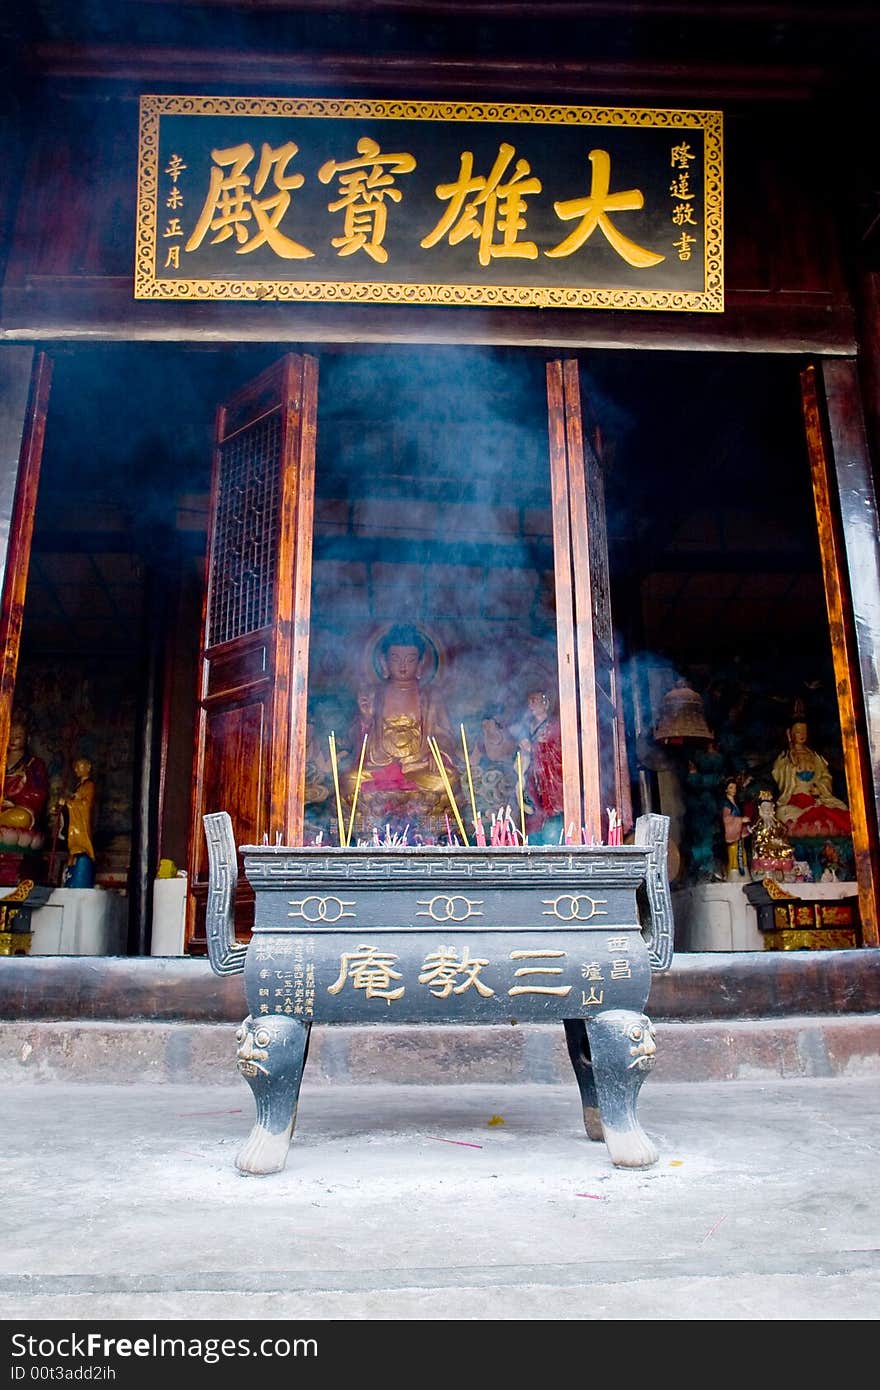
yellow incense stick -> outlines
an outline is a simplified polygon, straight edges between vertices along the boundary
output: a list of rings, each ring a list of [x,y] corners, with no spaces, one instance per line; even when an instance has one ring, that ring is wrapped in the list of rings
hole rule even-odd
[[[518,788],[520,811],[522,843],[526,844],[526,828],[524,799],[523,776],[521,752],[518,748],[516,756],[516,760],[518,780]]]
[[[332,730],[329,736],[330,755],[338,815],[338,830],[340,847],[347,847],[347,842],[342,804],[338,768],[335,734]]]
[[[427,740],[436,764],[452,810],[459,827],[463,829],[449,778],[437,741],[433,736],[428,736]]]
[[[352,802],[349,824],[346,840],[347,846],[350,846],[354,824],[356,807],[361,780],[366,748],[369,734],[365,734],[363,739]]]
[[[478,818],[469,755],[464,726],[462,722],[460,729],[466,769],[472,812],[474,829],[477,830]]]
[[[453,792],[446,768],[436,740],[429,736],[428,743],[436,762],[448,799],[465,846],[469,846],[469,841],[465,829]]]

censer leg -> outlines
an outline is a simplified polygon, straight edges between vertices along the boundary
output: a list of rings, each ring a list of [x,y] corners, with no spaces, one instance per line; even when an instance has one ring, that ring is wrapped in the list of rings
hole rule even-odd
[[[587,1030],[584,1021],[580,1019],[566,1019],[564,1025],[569,1055],[573,1066],[581,1097],[585,1129],[588,1137],[595,1142],[605,1139],[600,1116],[598,1098]]]
[[[238,1069],[250,1085],[256,1104],[256,1121],[248,1138],[236,1158],[236,1167],[243,1173],[262,1175],[279,1171],[284,1168],[293,1131],[308,1045],[311,1025],[285,1016],[272,1016],[255,1019],[249,1015],[238,1031]]]
[[[637,1100],[643,1081],[654,1065],[656,1051],[653,1026],[646,1015],[629,1010],[606,1010],[591,1018],[589,1024],[590,1053],[593,1059],[595,1083],[606,1146],[614,1166],[625,1168],[643,1168],[652,1166],[658,1159],[657,1149],[642,1129],[636,1115]]]

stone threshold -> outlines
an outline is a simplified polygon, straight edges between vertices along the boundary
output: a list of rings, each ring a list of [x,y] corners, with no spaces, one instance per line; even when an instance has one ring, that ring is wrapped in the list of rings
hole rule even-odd
[[[521,1025],[314,1025],[305,1075],[306,1084],[575,1084],[562,1027],[557,1023]],[[228,1084],[236,1087],[244,1107],[253,1101],[235,1066],[235,1024],[132,1021],[18,1021],[0,1023],[0,1079],[7,1083]],[[880,1076],[880,1013],[841,1016],[803,1015],[774,1019],[679,1022],[670,1020],[656,1022],[657,1061],[651,1079],[669,1083]]]

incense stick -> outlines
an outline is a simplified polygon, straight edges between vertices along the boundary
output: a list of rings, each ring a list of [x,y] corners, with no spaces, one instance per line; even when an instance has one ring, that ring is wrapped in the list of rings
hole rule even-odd
[[[521,750],[517,749],[516,760],[518,780],[518,789],[522,840],[524,846],[526,842],[526,828],[524,798],[523,776]]]
[[[476,804],[468,749],[464,725],[462,722],[460,729],[466,769],[472,812],[475,835],[477,832],[478,816]]]
[[[438,768],[444,788],[465,846],[470,846],[465,829],[453,792],[446,768],[443,762],[439,747],[435,739],[429,736],[427,740]]]
[[[337,808],[338,820],[338,830],[340,847],[347,847],[347,840],[342,806],[335,736],[335,732],[331,731],[329,736],[330,754]]]
[[[428,742],[437,764],[448,800],[463,840],[464,845],[468,846],[469,842],[461,815],[454,795],[449,777],[436,739],[429,737]]]
[[[365,734],[363,739],[352,801],[348,830],[346,838],[346,847],[350,846],[355,819],[355,814],[363,767],[365,756],[365,752],[368,740],[368,734]]]

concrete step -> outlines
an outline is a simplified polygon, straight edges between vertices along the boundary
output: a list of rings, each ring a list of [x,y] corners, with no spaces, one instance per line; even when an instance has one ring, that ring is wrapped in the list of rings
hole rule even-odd
[[[558,1023],[509,1026],[313,1025],[306,1075],[313,1084],[449,1084],[506,1083],[575,1084],[562,1027]],[[198,1023],[135,1020],[15,1020],[0,1023],[0,1082],[134,1083],[139,1082],[233,1084],[245,1090],[235,1066],[236,1022]],[[880,1076],[880,1013],[835,1015],[793,1015],[775,1019],[655,1020],[657,1056],[653,1077],[664,1082],[689,1082]]]

